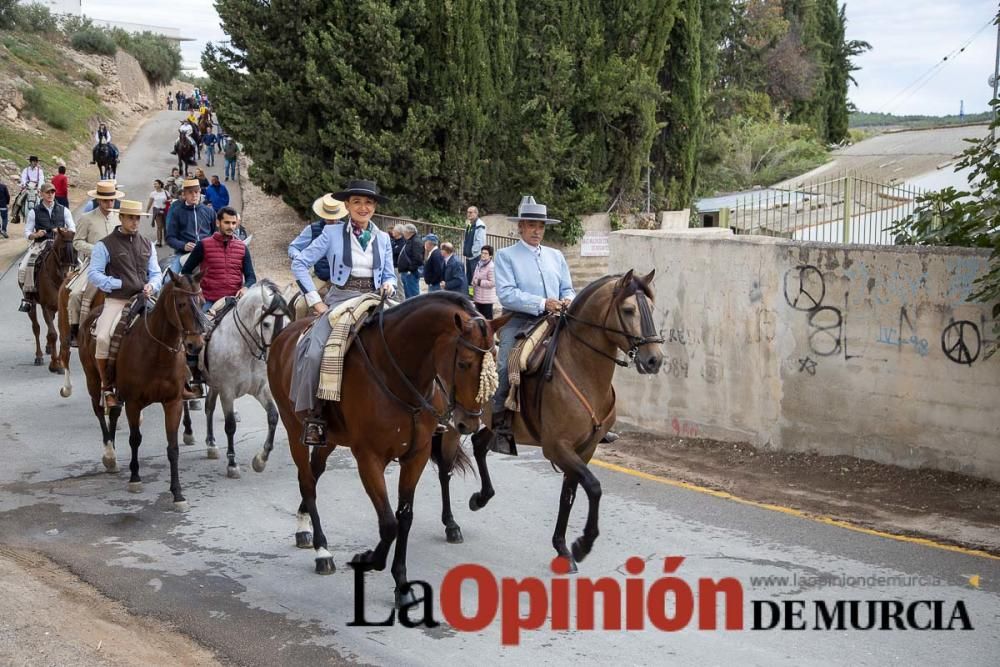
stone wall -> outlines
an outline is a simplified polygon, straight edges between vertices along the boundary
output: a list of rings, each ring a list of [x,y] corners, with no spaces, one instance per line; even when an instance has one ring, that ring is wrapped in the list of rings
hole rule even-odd
[[[975,279],[987,271],[989,253],[973,249],[851,246],[689,232],[624,232],[611,234],[611,271],[656,269],[657,319],[666,339],[664,368],[656,377],[639,376],[633,369],[619,370],[616,379],[619,419],[664,434],[742,441],[783,450],[843,454],[910,467],[926,466],[1000,479],[1000,354],[985,358],[996,346],[988,305],[969,301]]]

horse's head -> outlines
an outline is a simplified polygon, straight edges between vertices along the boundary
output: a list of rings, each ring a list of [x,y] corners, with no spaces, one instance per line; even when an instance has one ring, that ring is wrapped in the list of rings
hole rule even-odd
[[[588,322],[603,332],[613,345],[635,360],[637,370],[642,374],[656,374],[663,363],[662,338],[657,331],[652,313],[655,300],[652,284],[656,269],[643,277],[636,277],[632,269],[622,276],[602,282],[591,297],[598,298],[599,293],[606,301],[606,305],[599,306],[604,315],[599,322]],[[585,294],[581,292],[570,311],[571,316],[577,314],[589,298],[581,299]]]
[[[493,332],[489,322],[473,311],[469,310],[456,311],[453,316],[455,330],[452,336],[445,337],[444,349],[434,350],[437,376],[450,382],[449,408],[453,410],[451,423],[462,434],[470,434],[478,430],[482,409],[482,403],[490,399],[497,383],[496,368],[492,353],[493,343]]]
[[[75,232],[64,228],[57,228],[54,238],[53,246],[54,254],[58,259],[60,271],[64,273],[76,267],[78,260],[78,254],[74,246]]]
[[[189,355],[198,354],[204,345],[204,336],[206,328],[206,318],[202,311],[204,301],[200,285],[201,275],[194,277],[177,274],[168,269],[167,276],[170,280],[162,289],[159,300],[167,310],[167,317],[170,322],[182,334],[184,347]]]
[[[259,347],[259,357],[265,357],[270,346],[276,336],[281,332],[285,325],[294,319],[287,303],[283,297],[280,288],[270,280],[263,279],[247,292],[241,300],[238,310],[240,317],[238,325],[242,328],[249,327],[248,333]]]

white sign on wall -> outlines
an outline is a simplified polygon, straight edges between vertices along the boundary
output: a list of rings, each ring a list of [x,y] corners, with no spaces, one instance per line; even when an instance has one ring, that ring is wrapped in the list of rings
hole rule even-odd
[[[580,251],[581,257],[594,257],[609,256],[609,234],[606,232],[586,232],[581,240]]]

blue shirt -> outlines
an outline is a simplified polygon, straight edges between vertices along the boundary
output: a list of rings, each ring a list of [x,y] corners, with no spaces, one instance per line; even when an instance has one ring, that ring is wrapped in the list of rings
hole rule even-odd
[[[109,293],[122,287],[122,283],[120,279],[109,276],[105,273],[109,259],[109,253],[103,241],[99,241],[94,245],[88,270],[88,282],[104,292]],[[147,270],[148,276],[146,283],[153,286],[154,291],[159,291],[162,283],[162,274],[157,261],[156,252],[150,254]]]
[[[207,146],[211,146],[217,143],[218,139],[216,135],[212,133],[206,133],[202,138],[203,144]]]
[[[229,205],[230,197],[228,190],[224,184],[220,183],[218,185],[212,184],[205,189],[205,196],[212,208],[217,212],[223,207]]]
[[[523,241],[497,252],[495,263],[495,272],[497,295],[504,310],[511,310],[533,315],[544,313],[546,299],[572,299],[575,295],[567,263],[561,252],[553,248],[541,246],[534,248]]]

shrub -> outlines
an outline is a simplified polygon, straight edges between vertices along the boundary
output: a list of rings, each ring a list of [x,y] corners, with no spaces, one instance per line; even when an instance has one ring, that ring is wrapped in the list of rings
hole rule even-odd
[[[85,53],[112,56],[117,52],[117,46],[115,42],[107,32],[98,28],[90,27],[81,30],[73,34],[71,38],[71,45],[73,49]]]
[[[4,11],[10,23],[13,23],[16,28],[25,32],[38,33],[52,33],[58,31],[58,22],[47,6],[35,3],[25,5],[16,5]]]
[[[99,74],[91,70],[84,70],[82,74],[82,79],[97,87],[102,83],[102,79]]]
[[[117,45],[136,58],[152,84],[163,84],[168,83],[181,72],[181,55],[179,47],[176,43],[162,36],[147,31],[139,34],[132,34],[120,29],[113,29],[112,36]]]

